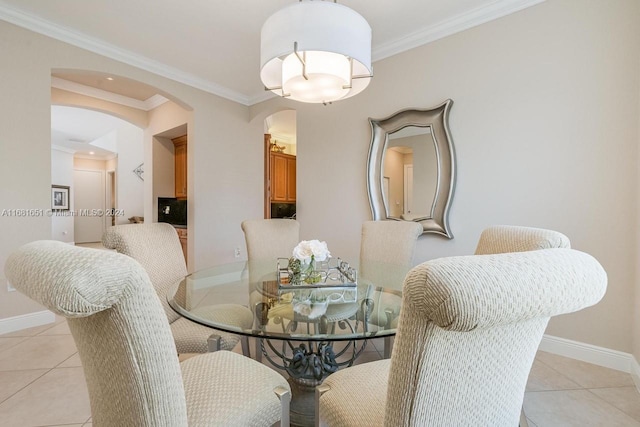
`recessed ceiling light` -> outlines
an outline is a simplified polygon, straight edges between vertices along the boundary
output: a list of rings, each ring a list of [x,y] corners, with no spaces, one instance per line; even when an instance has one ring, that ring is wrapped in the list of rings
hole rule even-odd
[[[89,152],[90,155],[94,155],[96,153],[92,151]]]
[[[106,79],[110,81],[113,81],[115,79],[112,77],[107,77]]]

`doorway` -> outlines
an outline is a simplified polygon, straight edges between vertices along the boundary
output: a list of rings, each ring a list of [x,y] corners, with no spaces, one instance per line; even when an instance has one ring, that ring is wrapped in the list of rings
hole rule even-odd
[[[104,215],[105,211],[105,175],[104,171],[94,170],[80,170],[76,169],[74,172],[74,203],[76,215],[74,223],[74,234],[76,243],[87,243],[100,242],[105,229]]]
[[[264,124],[264,195],[264,218],[296,218],[297,181],[296,166],[297,159],[296,122],[296,110],[285,110],[273,114],[266,118]]]
[[[111,213],[115,212],[117,202],[116,199],[117,190],[116,189],[116,171],[112,170],[107,171],[106,178],[106,207]],[[106,215],[105,218],[105,224],[107,228],[116,225],[116,215]]]

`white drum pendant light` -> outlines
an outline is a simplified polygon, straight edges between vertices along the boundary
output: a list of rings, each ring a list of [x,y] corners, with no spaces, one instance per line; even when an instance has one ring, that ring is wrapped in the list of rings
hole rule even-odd
[[[298,101],[312,103],[327,103],[353,96],[366,88],[372,76],[371,55],[371,28],[365,19],[352,9],[334,2],[305,0],[284,8],[268,18],[261,30],[261,79],[266,89],[272,91],[278,95]]]

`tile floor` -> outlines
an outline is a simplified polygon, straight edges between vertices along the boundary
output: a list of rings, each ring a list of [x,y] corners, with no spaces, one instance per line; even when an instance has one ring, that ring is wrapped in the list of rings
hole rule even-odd
[[[88,395],[80,362],[76,349],[65,320],[59,317],[55,323],[8,334],[0,335],[0,427],[65,426],[92,426]],[[525,396],[524,408],[530,427],[589,426],[640,426],[640,397],[629,374],[539,351],[532,369]],[[361,356],[359,363],[380,359],[382,347],[380,342],[374,342]]]

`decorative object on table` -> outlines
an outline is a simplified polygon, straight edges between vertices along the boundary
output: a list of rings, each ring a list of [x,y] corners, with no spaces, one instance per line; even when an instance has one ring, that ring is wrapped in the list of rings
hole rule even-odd
[[[357,270],[344,261],[339,258],[315,263],[313,269],[297,260],[293,258],[277,258],[277,277],[278,289],[282,290],[307,289],[322,289],[326,290],[330,288],[356,288],[357,284]]]
[[[346,262],[337,258],[335,262],[328,260],[306,264],[302,264],[300,260],[293,257],[289,259],[279,258],[277,263],[278,300],[279,304],[271,309],[269,315],[274,316],[280,315],[279,310],[290,310],[311,320],[317,319],[326,313],[329,304],[357,303],[357,271]],[[315,265],[309,268],[310,264]]]
[[[55,210],[69,210],[69,196],[70,186],[52,185],[51,202],[51,208]]]
[[[326,242],[317,240],[302,240],[293,250],[292,257],[290,260],[291,269],[293,273],[292,279],[293,283],[303,281],[308,284],[312,284],[320,282],[321,278],[320,272],[316,268],[316,261],[320,262],[327,261],[331,256],[327,246]]]

